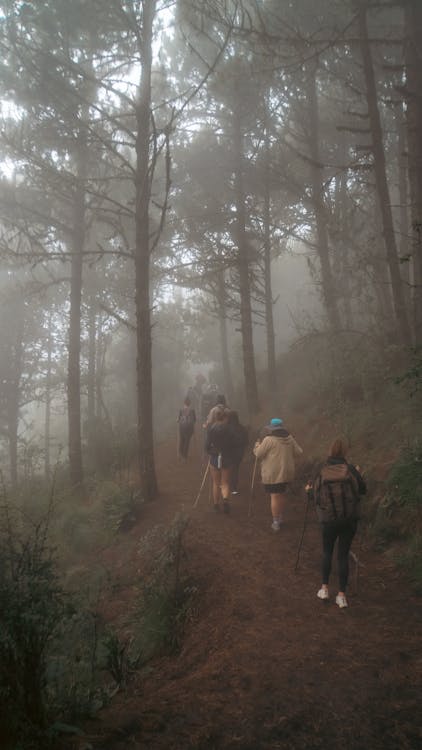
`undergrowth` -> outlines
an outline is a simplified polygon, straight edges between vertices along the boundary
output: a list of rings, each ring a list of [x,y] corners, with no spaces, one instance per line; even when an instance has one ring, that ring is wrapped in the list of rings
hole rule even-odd
[[[377,546],[384,551],[397,542],[399,552],[395,553],[395,559],[400,568],[405,570],[417,590],[422,594],[422,441],[417,440],[407,446],[391,469],[386,486],[386,494],[376,507],[371,523],[371,531]]]
[[[161,530],[141,542],[140,553],[145,558],[138,605],[131,615],[132,636],[123,636],[101,617],[101,601],[111,595],[112,580],[106,570],[84,564],[81,550],[112,543],[118,533],[130,529],[139,507],[139,500],[130,489],[109,483],[97,484],[91,504],[68,502],[69,497],[54,488],[42,499],[41,488],[31,509],[27,498],[9,497],[4,486],[0,506],[0,747],[4,750],[48,750],[56,745],[58,734],[81,735],[78,722],[95,715],[98,710],[109,702],[117,690],[125,686],[133,671],[157,655],[174,652],[180,645],[193,591],[185,575],[183,537],[187,524],[186,517],[178,517],[169,529]],[[64,546],[64,557],[58,556],[58,549]],[[94,518],[100,528],[91,529]]]

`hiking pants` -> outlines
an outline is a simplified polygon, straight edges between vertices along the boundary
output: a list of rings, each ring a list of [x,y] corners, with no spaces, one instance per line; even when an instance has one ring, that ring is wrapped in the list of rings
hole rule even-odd
[[[351,545],[357,529],[357,520],[345,519],[343,520],[333,521],[322,523],[322,541],[323,549],[322,572],[322,584],[328,584],[331,570],[333,552],[336,539],[338,539],[338,549],[337,547],[338,561],[339,591],[345,592],[348,580],[349,568],[349,553]]]
[[[193,432],[192,430],[185,430],[179,429],[179,452],[182,457],[186,459],[188,455],[188,451],[190,442]]]

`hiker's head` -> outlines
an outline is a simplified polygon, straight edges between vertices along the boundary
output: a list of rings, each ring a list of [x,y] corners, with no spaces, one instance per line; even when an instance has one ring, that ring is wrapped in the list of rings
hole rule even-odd
[[[190,406],[191,405],[191,401],[189,397],[186,397],[184,401],[184,405],[186,406]]]
[[[218,405],[220,404],[224,406],[226,405],[226,400],[224,395],[222,394],[218,394],[217,397],[216,401],[216,405]]]
[[[347,451],[347,444],[345,440],[341,438],[336,438],[331,444],[329,448],[328,456],[331,458],[345,458]]]
[[[279,430],[283,427],[283,420],[280,418],[273,418],[272,420],[271,418],[269,425],[268,424],[268,429],[272,432]]]

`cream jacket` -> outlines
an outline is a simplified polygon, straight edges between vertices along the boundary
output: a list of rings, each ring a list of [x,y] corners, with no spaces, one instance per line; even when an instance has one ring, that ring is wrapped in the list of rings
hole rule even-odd
[[[253,451],[256,457],[261,460],[261,476],[263,484],[275,484],[289,482],[294,479],[295,471],[295,458],[304,452],[296,442],[290,433],[287,437],[278,437],[271,435],[265,437],[260,444],[256,444]]]

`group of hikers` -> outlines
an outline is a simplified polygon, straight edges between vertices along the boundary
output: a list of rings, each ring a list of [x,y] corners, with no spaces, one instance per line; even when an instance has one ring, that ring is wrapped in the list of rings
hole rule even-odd
[[[328,587],[335,544],[337,540],[339,589],[335,601],[339,608],[347,607],[346,591],[349,572],[349,554],[352,542],[357,530],[360,496],[366,494],[366,485],[359,467],[348,463],[346,458],[347,448],[345,441],[337,437],[330,446],[327,458],[318,472],[305,486],[309,501],[314,501],[322,532],[322,582],[317,594],[319,599],[326,601],[330,598]],[[238,494],[238,484],[239,468],[249,441],[247,429],[240,423],[238,413],[228,407],[224,394],[213,393],[213,403],[206,402],[206,409],[201,411],[205,453],[208,457],[207,471],[211,474],[213,507],[216,514],[222,510],[226,515],[231,513],[230,496]],[[279,417],[274,417],[263,429],[253,448],[255,462],[260,461],[261,478],[265,493],[269,496],[272,519],[271,527],[274,532],[279,532],[283,525],[288,489],[295,476],[296,463],[303,451]],[[187,461],[190,442],[196,422],[196,411],[188,394],[178,415],[179,456]]]

